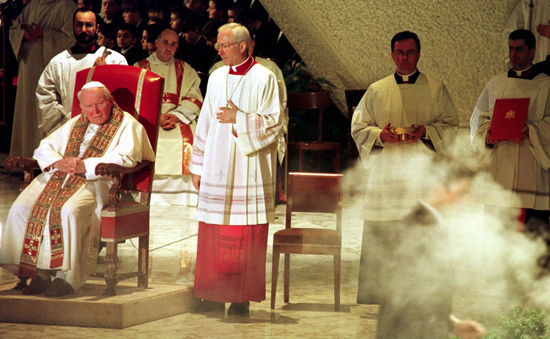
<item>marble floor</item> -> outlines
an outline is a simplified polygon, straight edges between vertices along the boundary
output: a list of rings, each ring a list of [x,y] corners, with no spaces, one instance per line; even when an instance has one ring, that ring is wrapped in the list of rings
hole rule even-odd
[[[288,338],[292,337],[317,338],[375,338],[379,305],[358,305],[356,301],[362,222],[359,218],[358,207],[361,201],[361,196],[345,193],[344,213],[341,298],[342,306],[338,313],[333,308],[332,257],[306,256],[293,256],[291,269],[290,304],[284,304],[282,294],[282,273],[280,277],[276,308],[270,310],[271,262],[271,242],[273,232],[284,228],[285,205],[277,206],[275,222],[270,225],[270,232],[266,273],[267,289],[267,300],[251,305],[250,317],[244,318],[233,318],[226,315],[217,317],[201,314],[188,313],[119,330],[5,323],[0,323],[0,338],[56,337],[69,338],[74,337],[161,338],[192,337],[259,338]],[[197,225],[194,208],[158,206],[152,209],[151,224],[151,242],[150,283],[192,285],[196,251]],[[486,323],[494,323],[496,302],[487,289],[476,291],[460,291],[455,301],[455,311],[459,316],[476,318]],[[0,171],[0,223],[4,225],[10,205],[17,195],[20,178],[4,171]],[[127,242],[119,247],[123,266],[128,267],[136,265],[137,253],[133,242]],[[331,221],[311,214],[297,217],[296,226],[310,224],[323,224]],[[15,281],[14,277],[6,270],[0,269],[0,283]]]

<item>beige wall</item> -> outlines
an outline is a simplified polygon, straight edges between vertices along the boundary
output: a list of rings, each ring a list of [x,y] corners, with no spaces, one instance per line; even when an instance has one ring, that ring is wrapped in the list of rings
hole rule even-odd
[[[365,88],[371,83],[394,72],[394,65],[390,56],[390,40],[396,32],[410,30],[418,34],[422,46],[419,70],[445,82],[453,99],[462,124],[466,124],[481,91],[488,80],[497,73],[505,71],[506,41],[502,34],[504,22],[518,0],[304,0],[260,0],[315,75],[326,78],[338,88],[331,89],[333,98],[345,114],[344,89]]]

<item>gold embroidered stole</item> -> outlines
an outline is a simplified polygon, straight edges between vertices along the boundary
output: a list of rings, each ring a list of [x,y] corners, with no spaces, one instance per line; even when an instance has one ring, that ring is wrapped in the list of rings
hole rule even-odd
[[[51,249],[51,257],[50,268],[58,268],[63,264],[64,251],[61,216],[61,210],[65,202],[73,196],[86,182],[85,174],[72,175],[67,178],[67,173],[56,171],[52,176],[37,199],[32,208],[27,224],[20,261],[20,269],[19,276],[32,277],[36,276],[38,253],[43,236],[43,232],[46,224],[46,218],[49,212],[49,222]],[[114,103],[110,119],[100,127],[85,150],[82,159],[93,157],[101,157],[110,144],[124,117],[122,110]],[[83,112],[72,128],[64,157],[71,157],[78,156],[81,143],[89,123],[87,116]]]

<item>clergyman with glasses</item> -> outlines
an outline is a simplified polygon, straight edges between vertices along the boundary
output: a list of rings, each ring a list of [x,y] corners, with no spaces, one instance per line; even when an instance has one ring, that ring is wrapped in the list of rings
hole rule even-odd
[[[216,48],[225,65],[210,74],[205,98],[196,128],[192,159],[190,168],[195,186],[199,191],[197,214],[199,224],[197,258],[193,297],[201,300],[199,311],[224,312],[226,302],[231,303],[228,314],[248,314],[251,301],[259,302],[265,300],[265,264],[267,247],[268,225],[274,220],[277,147],[277,141],[283,125],[283,114],[280,110],[278,87],[276,76],[266,68],[256,62],[249,53],[251,38],[247,29],[238,23],[229,23],[219,28]]]
[[[378,268],[383,262],[385,258],[377,258],[375,247],[384,242],[391,243],[392,239],[380,239],[381,231],[388,227],[394,227],[415,205],[422,197],[422,188],[426,186],[418,180],[419,176],[414,175],[419,166],[428,166],[416,156],[437,153],[452,153],[458,130],[458,117],[448,91],[443,83],[419,71],[417,66],[420,56],[420,42],[415,32],[405,31],[396,34],[391,41],[391,55],[396,67],[395,73],[370,85],[353,114],[351,132],[358,149],[363,164],[369,171],[364,202],[361,216],[364,222],[358,294],[357,302],[367,304],[380,303],[380,294],[384,288]]]

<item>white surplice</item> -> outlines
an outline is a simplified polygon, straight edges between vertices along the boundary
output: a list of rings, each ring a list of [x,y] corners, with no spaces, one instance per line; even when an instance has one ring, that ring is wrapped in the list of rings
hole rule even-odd
[[[252,225],[268,223],[274,220],[275,183],[276,176],[277,142],[283,126],[283,115],[280,111],[280,106],[277,79],[274,74],[257,63],[244,75],[229,75],[229,66],[225,66],[213,72],[209,78],[206,96],[196,128],[190,172],[201,176],[201,182],[197,212],[197,220],[212,224],[225,225]],[[239,109],[235,124],[217,122],[216,115],[220,107],[226,107],[228,100],[232,100]]]
[[[394,127],[406,127],[416,124],[423,124],[426,129],[426,137],[437,153],[452,153],[458,130],[458,118],[448,91],[443,83],[420,72],[415,83],[397,84],[394,74],[374,83],[369,87],[353,114],[351,132],[359,151],[362,162],[370,171],[364,202],[362,216],[363,220],[373,220],[378,221],[402,219],[420,199],[424,183],[417,181],[420,177],[416,172],[422,169],[423,161],[430,158],[414,157],[433,153],[431,149],[425,146],[424,142],[382,143],[379,137],[384,126],[389,123]]]
[[[548,171],[550,164],[550,77],[544,74],[538,74],[533,80],[508,77],[507,72],[493,77],[484,88],[478,100],[470,121],[471,129],[471,140],[475,150],[479,152],[482,157],[489,159],[487,170],[492,174],[496,181],[509,191],[506,197],[496,197],[488,195],[486,204],[505,204],[510,207],[519,207],[540,210],[549,210],[549,195]],[[528,115],[526,124],[529,129],[529,137],[520,143],[503,141],[491,147],[486,144],[487,129],[491,124],[495,101],[501,98],[530,98]]]
[[[272,72],[276,76],[278,87],[280,106],[280,110],[284,115],[284,120],[283,129],[278,140],[278,146],[277,150],[278,154],[278,161],[282,164],[286,151],[286,140],[288,133],[288,122],[289,122],[287,106],[287,94],[286,85],[283,73],[276,63],[271,60],[267,59],[257,56],[253,57],[257,63],[265,67]],[[213,65],[209,72],[210,73],[224,66],[223,61],[219,61]]]
[[[143,126],[128,113],[124,113],[124,118],[117,132],[102,157],[84,159],[87,181],[61,208],[61,223],[65,253],[61,267],[50,268],[51,253],[49,235],[49,216],[44,229],[44,236],[38,252],[37,269],[57,269],[66,273],[66,281],[76,290],[85,282],[90,273],[85,270],[85,260],[91,235],[99,231],[101,209],[108,201],[108,194],[111,183],[110,177],[99,177],[95,175],[95,167],[100,163],[115,163],[129,168],[144,160],[154,161],[154,154]],[[72,127],[79,117],[75,117],[49,136],[41,141],[39,148],[35,150],[34,155],[44,173],[38,176],[18,197],[11,208],[4,228],[0,248],[0,265],[17,274],[28,219],[33,205],[54,172],[45,170],[62,158],[69,139]],[[98,125],[89,124],[80,148],[81,156],[99,127]]]

